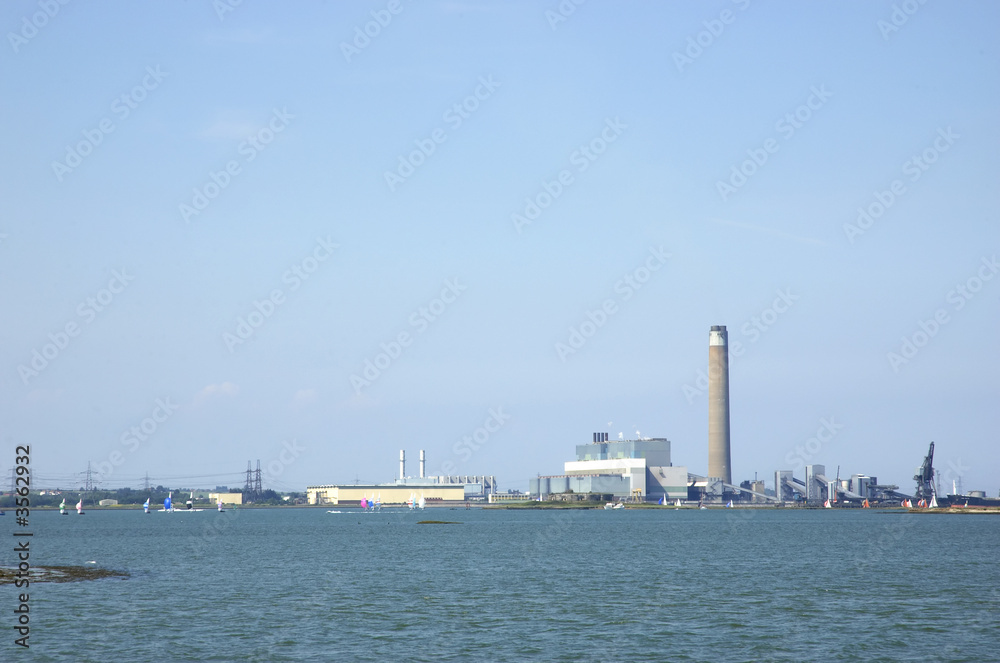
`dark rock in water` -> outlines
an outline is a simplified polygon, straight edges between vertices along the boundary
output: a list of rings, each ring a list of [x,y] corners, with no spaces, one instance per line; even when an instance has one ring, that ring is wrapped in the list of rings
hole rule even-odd
[[[418,524],[461,524],[460,522],[450,521],[426,520],[423,521],[418,521],[417,525]]]
[[[37,566],[31,568],[29,578],[30,582],[53,582],[57,583],[99,579],[113,577],[126,578],[130,575],[125,572],[86,566]],[[0,585],[13,584],[17,578],[17,568],[0,567]]]

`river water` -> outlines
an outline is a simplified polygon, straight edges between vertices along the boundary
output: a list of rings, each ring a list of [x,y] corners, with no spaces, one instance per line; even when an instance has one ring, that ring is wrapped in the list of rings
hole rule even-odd
[[[82,516],[33,511],[31,564],[79,564],[128,571],[130,578],[56,584],[32,583],[30,651],[13,646],[14,630],[5,627],[0,660],[65,661],[731,661],[1000,661],[1000,516],[916,515],[868,510],[651,510],[579,511],[428,509],[421,513],[385,509],[380,513],[283,508],[173,514],[94,510]],[[13,627],[14,589],[4,589],[6,624]],[[456,521],[460,524],[416,524],[420,519]],[[13,518],[0,523],[12,542]],[[0,560],[10,566],[14,556],[8,551]]]

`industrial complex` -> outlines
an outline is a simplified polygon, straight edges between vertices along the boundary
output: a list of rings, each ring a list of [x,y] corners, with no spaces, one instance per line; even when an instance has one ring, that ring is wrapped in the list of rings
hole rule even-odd
[[[498,492],[495,476],[425,475],[426,451],[420,450],[419,475],[407,476],[405,450],[399,452],[399,475],[392,483],[315,485],[306,487],[308,505],[411,505],[415,502],[434,504],[478,501],[505,502],[536,500],[608,500],[637,502],[719,504],[798,504],[821,506],[921,505],[1000,506],[1000,500],[987,498],[980,490],[965,494],[954,484],[950,495],[942,495],[933,468],[934,442],[915,474],[916,490],[913,496],[899,491],[899,486],[879,483],[877,477],[856,473],[841,479],[839,466],[832,476],[823,464],[804,465],[804,477],[795,477],[792,470],[777,470],[770,485],[756,478],[735,484],[732,471],[729,372],[729,344],[726,326],[717,325],[709,327],[708,378],[707,476],[691,473],[686,465],[674,465],[670,440],[665,437],[641,437],[637,431],[636,438],[611,440],[608,432],[593,432],[590,443],[576,445],[575,459],[565,461],[562,474],[530,478],[527,494],[514,491]]]
[[[424,449],[420,451],[419,477],[406,476],[405,450],[400,450],[399,461],[399,478],[392,483],[374,484],[315,485],[306,487],[308,505],[359,505],[364,500],[389,505],[402,505],[415,498],[422,498],[428,503],[457,502],[488,499],[490,495],[496,492],[496,481],[494,476],[451,475],[425,476],[426,458]]]
[[[728,334],[725,326],[712,326],[709,331],[708,411],[708,474],[701,476],[690,472],[687,467],[672,465],[670,440],[661,437],[627,440],[609,441],[607,432],[594,432],[591,443],[576,446],[576,460],[564,462],[564,474],[529,479],[530,498],[539,500],[600,495],[619,500],[666,503],[681,500],[703,503],[803,503],[816,506],[890,504],[956,504],[985,505],[1000,502],[988,499],[978,490],[964,496],[955,485],[951,494],[942,496],[934,481],[933,459],[934,443],[915,475],[916,489],[914,496],[899,492],[899,486],[879,483],[876,477],[858,474],[841,479],[839,471],[831,478],[823,464],[806,465],[804,478],[795,478],[791,470],[775,471],[773,488],[767,488],[763,480],[743,481],[736,486],[732,479],[731,455]]]

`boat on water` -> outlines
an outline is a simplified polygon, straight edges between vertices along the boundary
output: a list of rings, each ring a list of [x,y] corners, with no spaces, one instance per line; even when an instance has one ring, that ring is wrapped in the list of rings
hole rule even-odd
[[[726,507],[727,508],[734,508],[732,500],[731,500],[725,505]]]
[[[679,499],[677,499],[675,503],[675,508],[680,508],[682,505],[681,500]]]
[[[65,498],[63,498],[59,506],[59,509],[60,515],[68,515],[68,511],[67,513]]]
[[[936,495],[931,494],[933,495],[932,496],[929,506],[928,504],[928,508],[939,508],[939,506],[936,499]]]
[[[217,508],[219,512],[224,512],[225,510],[222,503],[221,499],[220,498],[217,502]]]
[[[824,508],[833,508],[829,499],[828,499],[824,501],[824,505],[823,503]]]
[[[425,504],[426,504],[424,495],[422,494],[421,494],[418,505],[421,510],[425,509]]]
[[[83,502],[82,497],[81,497],[76,506],[77,511],[78,515],[84,515],[83,506]]]
[[[167,498],[165,498],[161,512],[173,512],[174,510],[172,506],[172,493],[173,492],[169,493]]]
[[[150,500],[148,497],[147,499],[143,505],[144,513],[148,514],[150,511]]]
[[[415,494],[411,492],[411,494],[406,504],[410,510],[414,510],[416,507],[416,499]]]

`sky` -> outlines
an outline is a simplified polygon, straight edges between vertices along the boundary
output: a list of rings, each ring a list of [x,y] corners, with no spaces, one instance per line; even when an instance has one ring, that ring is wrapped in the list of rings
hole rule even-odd
[[[708,331],[715,324],[729,327],[733,480],[774,477],[774,471],[823,463],[829,476],[863,473],[913,492],[913,474],[933,440],[942,484],[998,493],[1000,174],[1000,6],[992,2],[527,2],[462,1],[97,3],[18,0],[0,6],[5,45],[0,48],[0,194],[0,300],[2,476],[11,472],[17,445],[29,445],[35,486],[81,487],[89,462],[97,486],[242,486],[248,461],[261,464],[265,488],[300,491],[310,484],[393,481],[404,448],[411,475],[424,448],[428,474],[496,475],[500,490],[526,490],[529,477],[557,473],[594,432],[671,439],[673,463],[706,473]]]

